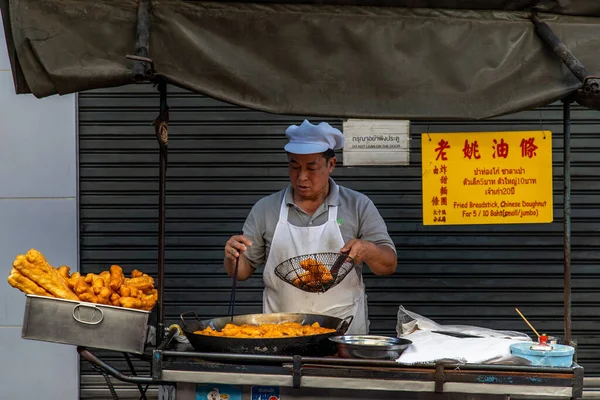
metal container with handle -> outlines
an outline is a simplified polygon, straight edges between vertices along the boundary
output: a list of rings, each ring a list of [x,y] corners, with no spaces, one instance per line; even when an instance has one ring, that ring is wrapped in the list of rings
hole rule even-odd
[[[255,314],[234,316],[232,321],[230,316],[207,320],[200,320],[194,312],[181,313],[182,329],[194,349],[203,352],[249,354],[278,355],[325,356],[335,355],[337,351],[335,344],[327,339],[334,336],[343,335],[348,329],[353,319],[352,315],[345,319],[316,314],[285,313]],[[228,323],[239,325],[246,324],[250,325],[277,324],[285,322],[295,322],[304,325],[311,325],[317,321],[322,328],[335,329],[335,332],[308,336],[273,338],[242,338],[211,336],[193,333],[205,329],[209,326],[213,329],[219,331]],[[195,321],[185,322],[185,316],[193,316]]]
[[[43,341],[139,354],[144,352],[147,335],[147,326],[150,312],[146,311],[115,306],[82,302],[27,294],[24,317],[22,328],[22,338]]]

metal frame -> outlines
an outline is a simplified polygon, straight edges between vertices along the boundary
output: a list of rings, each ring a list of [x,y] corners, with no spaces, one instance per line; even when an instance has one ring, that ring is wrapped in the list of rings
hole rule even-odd
[[[101,360],[85,347],[77,347],[79,354],[104,374],[137,386],[143,399],[148,385],[162,385],[175,386],[179,384],[218,383],[238,385],[272,385],[294,388],[357,389],[370,391],[486,394],[498,394],[510,396],[577,400],[583,397],[584,369],[575,362],[570,368],[501,365],[459,364],[442,362],[405,365],[389,360],[374,360],[319,357],[253,355],[196,352],[187,345],[176,344],[173,340],[179,329],[173,325],[159,345],[148,356],[151,366],[151,376],[137,376],[131,365],[131,375],[127,375]]]
[[[582,83],[576,94],[563,99],[564,167],[564,181],[563,188],[564,210],[564,338],[565,343],[573,345],[571,325],[571,198],[570,134],[571,118],[570,110],[572,101],[591,102],[600,101],[600,84],[595,76],[590,76],[586,68],[554,34],[549,26],[540,20],[534,11],[531,17],[536,32],[540,38],[561,60]],[[133,70],[135,79],[139,82],[150,81],[158,84],[160,99],[159,116],[155,122],[156,132],[160,147],[159,203],[158,262],[158,276],[159,290],[157,328],[157,341],[161,341],[165,334],[164,315],[164,270],[165,248],[165,219],[166,175],[168,148],[168,111],[166,81],[155,73],[153,61],[149,56],[150,26],[152,5],[151,0],[140,0],[138,4],[138,18],[136,34],[136,56],[128,55],[127,58],[134,60]]]
[[[402,365],[392,361],[290,356],[245,355],[166,350],[176,329],[173,329],[152,355],[152,376],[141,377],[125,375],[99,359],[85,348],[79,347],[78,351],[84,358],[110,375],[120,380],[141,386],[150,384],[173,385],[189,383],[219,383],[237,385],[273,385],[292,388],[357,389],[373,391],[481,394],[499,394],[518,397],[533,396],[540,398],[582,399],[583,393],[583,368],[576,364],[569,368],[439,363]]]
[[[564,229],[564,325],[565,343],[573,345],[571,327],[571,230],[571,149],[571,100],[565,99],[563,102],[563,202],[563,207],[564,219],[563,223]]]
[[[253,383],[258,381],[282,383],[287,381],[292,387],[311,386],[349,387],[348,378],[339,378],[348,374],[364,388],[365,382],[361,379],[378,380],[389,390],[407,390],[430,391],[438,393],[449,391],[468,393],[498,393],[531,394],[525,390],[533,385],[539,393],[541,385],[550,388],[547,395],[554,397],[565,392],[558,389],[570,388],[569,398],[581,398],[583,389],[583,368],[576,364],[567,369],[508,366],[434,364],[417,366],[401,366],[392,361],[336,360],[317,358],[254,356],[185,352],[165,350],[175,333],[175,329],[170,330],[165,339],[164,302],[165,216],[166,176],[168,149],[168,113],[166,81],[156,72],[149,53],[152,0],[139,0],[135,55],[127,55],[133,62],[133,78],[140,83],[150,81],[158,85],[160,96],[159,115],[154,124],[159,146],[159,188],[158,277],[159,289],[157,328],[157,343],[161,343],[152,355],[152,377],[127,376],[100,360],[87,349],[78,347],[81,356],[110,375],[122,381],[137,384],[141,391],[141,384],[172,384],[178,379],[195,383],[200,379],[208,379],[216,374],[225,374],[240,380],[247,378]],[[576,101],[591,108],[600,102],[600,90],[599,77],[591,76],[583,65],[554,34],[549,26],[532,13],[531,19],[538,36],[561,60],[580,81],[581,85],[577,92],[563,100],[564,166],[563,198],[564,202],[564,325],[565,343],[572,344],[571,319],[571,164],[570,144],[571,134],[571,102]],[[213,361],[207,364],[190,361],[198,358]],[[483,384],[487,385],[484,392],[472,388]],[[236,360],[236,364],[222,364]],[[277,366],[268,365],[274,362],[281,364]],[[424,383],[419,388],[414,382]]]

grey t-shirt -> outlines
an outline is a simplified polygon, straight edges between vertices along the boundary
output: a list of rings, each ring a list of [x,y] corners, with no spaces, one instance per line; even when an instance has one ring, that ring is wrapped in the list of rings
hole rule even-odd
[[[353,190],[337,185],[330,177],[330,192],[324,203],[311,216],[295,205],[291,188],[288,192],[285,200],[287,205],[290,209],[288,215],[288,222],[295,226],[305,227],[322,225],[327,221],[329,206],[338,206],[338,222],[344,242],[354,239],[360,239],[372,242],[378,245],[386,245],[396,251],[395,246],[388,233],[386,225],[374,204],[367,196]],[[269,253],[275,230],[279,217],[280,207],[286,191],[285,189],[263,198],[254,205],[245,222],[243,230],[245,236],[249,238],[253,245],[247,248],[245,255],[254,268],[264,266]]]

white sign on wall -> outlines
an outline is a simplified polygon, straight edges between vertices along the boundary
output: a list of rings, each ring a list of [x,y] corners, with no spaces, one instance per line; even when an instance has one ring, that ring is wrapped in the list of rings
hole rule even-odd
[[[376,165],[409,165],[410,137],[409,139],[410,121],[404,120],[381,120],[359,119],[348,119],[343,124],[343,131],[345,138],[345,143],[343,153],[343,166]]]

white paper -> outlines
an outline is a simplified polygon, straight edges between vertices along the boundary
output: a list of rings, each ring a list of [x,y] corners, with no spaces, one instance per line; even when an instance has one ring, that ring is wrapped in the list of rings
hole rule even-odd
[[[345,143],[343,153],[343,166],[376,165],[409,165],[410,157],[410,122],[406,120],[382,120],[350,119],[343,122],[343,131],[345,138]]]

